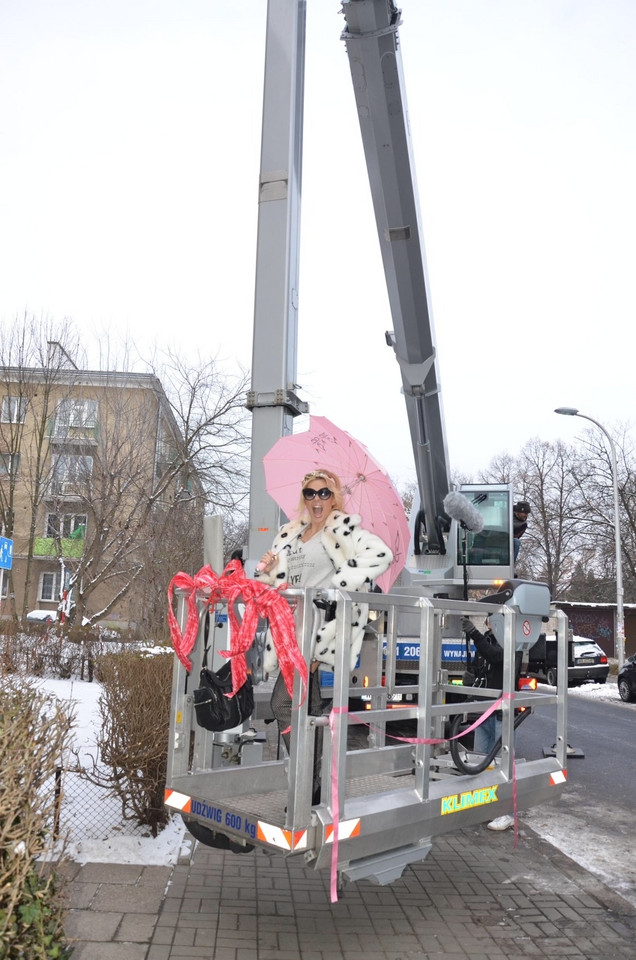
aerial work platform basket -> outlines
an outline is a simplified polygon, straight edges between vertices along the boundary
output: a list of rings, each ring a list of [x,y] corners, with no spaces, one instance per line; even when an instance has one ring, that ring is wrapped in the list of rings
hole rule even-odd
[[[515,620],[521,615],[512,608],[480,602],[309,589],[281,593],[294,609],[298,641],[306,663],[310,662],[316,623],[316,598],[336,602],[336,662],[332,672],[321,672],[322,716],[310,716],[300,676],[295,676],[289,755],[282,745],[269,708],[271,682],[256,682],[254,715],[240,727],[215,734],[197,725],[193,698],[204,650],[201,634],[193,650],[191,674],[175,657],[165,804],[182,815],[190,832],[202,842],[244,853],[257,845],[287,855],[301,855],[308,866],[331,871],[351,881],[366,877],[380,883],[392,883],[409,863],[425,859],[436,836],[560,797],[567,776],[567,620],[561,611],[555,611],[559,641],[559,685],[555,693],[515,689]],[[504,615],[504,691],[456,685],[441,666],[443,629],[447,618],[462,615],[477,618],[494,612]],[[555,755],[527,761],[514,755],[514,719],[541,704],[556,704]],[[472,749],[471,727],[495,710],[502,712],[501,752],[483,769]],[[405,616],[418,626],[419,665],[411,684],[397,683],[398,627]],[[364,642],[365,676],[350,667],[347,629],[353,603],[368,603],[370,619]],[[230,648],[226,611],[220,602],[213,610],[217,651]],[[449,730],[458,714],[467,728],[459,748],[465,761],[458,767],[450,751]],[[322,731],[319,803],[312,802],[317,731]],[[178,595],[177,618],[185,624],[185,596]],[[258,655],[253,657],[255,682],[259,679]],[[200,610],[206,606],[205,595],[198,599]]]

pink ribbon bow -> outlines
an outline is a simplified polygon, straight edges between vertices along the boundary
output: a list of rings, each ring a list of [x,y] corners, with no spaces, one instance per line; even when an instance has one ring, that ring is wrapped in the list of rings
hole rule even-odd
[[[210,607],[222,600],[227,601],[230,630],[230,650],[220,651],[222,656],[231,658],[232,669],[233,695],[241,688],[247,677],[246,652],[253,642],[259,618],[268,620],[282,675],[288,691],[292,696],[294,669],[300,673],[303,683],[303,701],[307,691],[308,669],[298,646],[293,615],[288,602],[279,593],[285,583],[276,589],[258,581],[247,578],[239,560],[232,560],[225,568],[220,578],[209,566],[203,566],[193,578],[181,571],[173,577],[168,588],[168,618],[171,640],[177,656],[188,672],[193,668],[189,656],[196,642],[199,624],[197,605],[197,593]],[[187,592],[187,616],[185,629],[182,635],[173,610],[173,595],[176,588]],[[236,608],[238,603],[244,603],[244,615],[239,619]]]

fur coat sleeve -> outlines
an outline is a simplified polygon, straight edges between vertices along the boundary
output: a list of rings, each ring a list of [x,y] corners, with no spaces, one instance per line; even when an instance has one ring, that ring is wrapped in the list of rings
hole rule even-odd
[[[361,516],[333,511],[320,534],[321,541],[335,568],[330,583],[325,583],[324,587],[334,587],[351,592],[369,591],[374,580],[387,570],[393,559],[392,550],[378,537],[361,527]],[[278,585],[287,581],[289,551],[285,548],[300,535],[305,525],[297,520],[283,526],[274,540],[272,550],[278,554],[278,566],[269,574],[263,572],[255,574],[258,578],[271,585]],[[333,665],[335,657],[336,620],[331,620],[318,630],[314,647],[314,659]],[[359,654],[368,616],[368,605],[354,603],[351,624],[350,649],[350,665],[353,670]],[[265,672],[273,672],[278,665],[271,638],[267,637],[264,666]]]

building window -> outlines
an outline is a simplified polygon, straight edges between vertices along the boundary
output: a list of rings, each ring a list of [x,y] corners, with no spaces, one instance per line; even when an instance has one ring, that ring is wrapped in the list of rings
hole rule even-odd
[[[45,572],[40,575],[39,590],[39,601],[55,601],[59,600],[60,594],[60,576],[59,572]]]
[[[18,397],[4,396],[2,402],[1,421],[7,423],[24,423],[26,414],[27,400],[25,397]]]
[[[75,455],[59,455],[54,458],[51,494],[59,496],[78,495],[82,492],[82,488],[92,475],[93,458],[89,456]]]
[[[84,430],[92,430],[97,426],[98,406],[98,401],[93,399],[68,398],[60,402],[56,411],[55,430],[55,437],[67,436],[72,428]]]
[[[48,513],[46,517],[46,529],[45,536],[49,538],[62,538],[66,539],[73,538],[81,539],[85,537],[87,518],[86,514],[62,514]]]
[[[12,476],[16,477],[19,471],[20,454],[0,453],[0,477]]]

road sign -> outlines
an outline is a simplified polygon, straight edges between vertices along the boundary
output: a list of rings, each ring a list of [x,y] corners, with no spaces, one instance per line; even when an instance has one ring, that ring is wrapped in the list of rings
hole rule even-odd
[[[4,537],[0,537],[0,569],[5,569],[9,570],[12,568],[13,550],[13,540]]]

